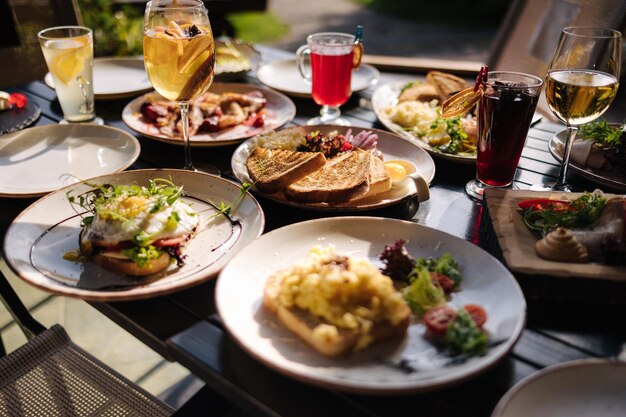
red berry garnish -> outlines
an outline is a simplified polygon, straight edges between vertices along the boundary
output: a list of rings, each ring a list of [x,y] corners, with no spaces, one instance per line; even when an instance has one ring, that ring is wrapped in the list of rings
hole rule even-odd
[[[20,109],[25,107],[26,106],[28,102],[28,98],[24,95],[20,93],[13,93],[9,95],[9,97],[8,101],[12,108],[16,108]]]

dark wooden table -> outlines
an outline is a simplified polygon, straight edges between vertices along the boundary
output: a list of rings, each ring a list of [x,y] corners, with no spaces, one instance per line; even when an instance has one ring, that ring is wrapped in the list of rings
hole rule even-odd
[[[166,358],[180,363],[205,381],[208,386],[251,415],[316,416],[330,415],[353,416],[488,416],[504,393],[523,378],[547,366],[574,359],[617,356],[626,340],[626,327],[622,322],[599,318],[587,311],[573,311],[544,300],[540,303],[529,303],[527,326],[513,351],[497,365],[480,376],[451,388],[423,394],[383,397],[346,394],[314,387],[289,379],[261,365],[241,350],[225,331],[215,310],[213,294],[214,280],[188,290],[149,300],[113,303],[96,303],[92,305]],[[435,158],[437,172],[431,187],[431,200],[420,205],[411,202],[365,214],[394,218],[408,219],[449,233],[478,244],[480,240],[482,206],[468,198],[463,191],[465,183],[475,176],[473,165],[461,165]],[[542,122],[531,129],[516,176],[514,187],[524,188],[556,177],[558,165],[547,151],[547,140],[564,126]],[[131,168],[162,167],[179,167],[183,160],[182,148],[140,138],[142,149],[140,158]],[[37,125],[56,123],[63,117],[54,92],[41,82],[33,82],[18,89],[39,105],[43,113]],[[353,96],[343,110],[345,117],[357,126],[382,128],[371,109],[369,101],[373,88]],[[303,212],[270,203],[260,199],[267,218],[266,231],[298,221],[328,215],[323,213]],[[217,164],[228,178],[230,157],[235,147],[193,149],[194,161]],[[121,111],[128,100],[97,102],[97,112],[107,124],[128,130],[121,120]],[[0,232],[4,232],[11,221],[31,200],[0,199]],[[310,99],[294,99],[298,112],[293,124],[301,124],[319,111]],[[379,83],[413,79],[416,75],[384,73]],[[592,190],[597,186],[573,175],[571,183],[579,190]],[[292,56],[280,51],[264,48],[264,59],[274,60]],[[244,81],[258,83],[252,74]]]

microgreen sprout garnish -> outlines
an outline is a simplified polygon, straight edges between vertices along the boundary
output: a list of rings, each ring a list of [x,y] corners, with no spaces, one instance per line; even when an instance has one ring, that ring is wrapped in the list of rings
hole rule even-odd
[[[83,219],[83,225],[89,225],[96,214],[103,218],[112,220],[125,221],[146,207],[150,205],[150,213],[158,212],[166,206],[172,206],[183,194],[183,188],[176,185],[170,180],[161,178],[150,180],[147,187],[143,187],[136,184],[130,185],[119,185],[105,184],[99,185],[87,183],[93,189],[76,196],[72,195],[70,190],[65,194],[74,209]],[[92,214],[91,216],[84,216],[75,207],[79,207]]]
[[[593,139],[599,147],[612,148],[616,148],[620,146],[626,141],[622,136],[626,137],[621,127],[616,127],[612,126],[605,120],[600,120],[580,126],[578,136],[584,139]]]
[[[525,210],[523,214],[525,224],[530,229],[545,233],[555,229],[558,227],[577,228],[589,226],[598,219],[607,201],[602,194],[597,192],[591,193],[587,192],[578,198],[571,201],[567,204],[546,204],[542,209],[538,209],[533,206]]]
[[[237,207],[252,187],[253,183],[243,182],[239,188],[240,192],[238,196],[233,201],[228,204],[222,201],[219,202],[219,204],[214,203],[209,199],[209,203],[214,206],[218,211],[208,218],[210,220],[220,215],[229,216]]]
[[[170,179],[158,178],[149,181],[148,186],[140,186],[136,184],[128,185],[121,185],[105,184],[99,185],[87,183],[92,189],[76,196],[72,195],[70,190],[65,194],[74,211],[82,217],[82,226],[89,226],[96,216],[104,221],[119,222],[136,230],[133,241],[137,245],[143,247],[150,245],[162,230],[157,230],[153,233],[145,232],[138,223],[132,221],[137,215],[147,210],[149,214],[157,213],[168,207],[172,207],[177,200],[183,195],[183,187],[175,185]],[[163,226],[164,230],[175,230],[181,221],[178,213],[172,212]],[[79,212],[78,208],[83,209],[85,212]]]

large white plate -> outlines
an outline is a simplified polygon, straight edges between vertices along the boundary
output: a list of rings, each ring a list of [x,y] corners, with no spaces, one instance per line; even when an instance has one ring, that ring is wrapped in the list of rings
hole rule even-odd
[[[607,186],[615,190],[626,191],[626,176],[620,172],[614,171],[597,170],[589,167],[583,167],[570,160],[569,169],[570,169],[583,177],[599,184]],[[562,157],[563,149],[566,138],[566,130],[554,134],[550,139],[548,146],[550,152],[557,161],[562,162]]]
[[[421,140],[397,124],[391,121],[384,112],[384,109],[397,105],[399,96],[402,89],[406,82],[396,82],[394,83],[381,85],[375,90],[371,101],[373,110],[380,121],[387,128],[401,136],[410,140],[426,150],[432,155],[440,158],[457,162],[471,164],[476,162],[476,155],[469,155],[457,154],[459,155],[448,154],[437,151],[427,143]]]
[[[233,83],[214,83],[208,91],[218,94],[229,92],[244,94],[253,91],[261,91],[267,100],[265,108],[266,116],[264,126],[258,127],[240,125],[212,133],[202,133],[190,137],[191,146],[205,147],[231,145],[238,143],[245,139],[280,127],[294,118],[296,111],[295,105],[289,98],[282,94],[256,85]],[[122,115],[123,121],[132,129],[146,137],[170,144],[183,145],[182,137],[171,137],[162,133],[155,127],[142,121],[140,111],[141,106],[147,99],[149,95],[161,98],[157,93],[149,93],[130,102],[124,109]]]
[[[152,90],[152,86],[145,70],[143,57],[103,57],[94,59],[93,73],[94,95],[97,100],[111,100],[131,97]],[[44,79],[45,83],[50,87],[54,89],[54,82],[51,73],[48,72]]]
[[[8,264],[21,278],[40,289],[57,294],[97,301],[108,301],[138,299],[156,296],[180,290],[207,280],[215,276],[234,254],[262,233],[264,225],[264,217],[260,206],[251,195],[246,195],[241,203],[231,214],[231,220],[222,215],[213,216],[217,210],[209,203],[232,202],[240,195],[239,184],[214,176],[191,171],[162,169],[130,171],[89,180],[89,184],[134,184],[146,185],[150,179],[165,178],[184,186],[185,196],[183,200],[191,205],[200,216],[200,223],[196,234],[185,249],[186,258],[183,267],[172,265],[164,272],[147,277],[137,279],[113,273],[89,261],[75,262],[63,259],[64,254],[78,249],[81,218],[68,201],[66,193],[77,195],[92,188],[84,183],[76,184],[48,195],[34,203],[17,217],[7,231],[4,242],[4,255]]]
[[[431,157],[424,151],[410,142],[396,135],[381,130],[356,127],[347,127],[331,125],[315,125],[311,126],[302,126],[304,133],[318,130],[325,133],[336,131],[344,134],[350,128],[355,135],[362,131],[372,131],[378,135],[378,148],[383,154],[385,160],[403,159],[412,162],[416,167],[418,173],[429,185],[435,176],[435,164]],[[408,180],[401,185],[393,187],[387,192],[364,198],[342,203],[329,205],[328,203],[298,203],[287,200],[282,193],[268,194],[260,193],[265,197],[279,203],[311,210],[344,211],[355,211],[376,209],[394,204],[418,194],[418,183]],[[257,144],[257,138],[251,138],[239,146],[233,154],[231,161],[231,168],[236,178],[242,182],[252,182],[248,174],[246,166],[246,160]]]
[[[626,413],[626,363],[608,360],[587,359],[567,362],[555,365],[538,372],[521,381],[508,391],[495,408],[492,417],[516,417],[539,416],[562,417],[589,417],[593,416],[612,417],[623,417]]]
[[[68,185],[94,177],[124,170],[136,160],[140,152],[140,146],[136,138],[130,134],[119,129],[111,127],[81,124],[69,125],[52,125],[35,127],[5,135],[0,138],[0,164],[2,173],[0,177],[0,196],[11,197],[31,197],[40,196]]]
[[[290,95],[307,98],[311,96],[311,84],[306,82],[302,77],[297,67],[295,58],[289,60],[272,62],[261,66],[257,71],[257,76],[260,81],[269,86]],[[352,91],[356,92],[364,90],[376,84],[380,77],[380,72],[374,67],[363,63],[352,75]]]
[[[524,326],[525,320],[525,300],[517,283],[509,271],[493,257],[475,245],[440,231],[405,221],[368,217],[342,217],[321,219],[293,224],[263,235],[236,255],[219,276],[216,291],[216,301],[220,316],[230,334],[252,356],[277,371],[299,380],[330,388],[363,393],[401,393],[421,391],[445,386],[462,381],[492,366],[512,349]],[[272,313],[267,312],[262,304],[264,288],[267,278],[276,271],[288,267],[301,258],[315,245],[334,245],[338,251],[355,256],[368,258],[379,265],[378,256],[385,246],[405,238],[408,251],[416,257],[438,256],[450,251],[460,264],[464,278],[460,292],[454,293],[450,303],[456,307],[471,303],[483,305],[489,315],[485,327],[491,339],[503,342],[491,347],[485,355],[471,358],[455,365],[424,338],[425,329],[422,323],[412,322],[405,338],[375,345],[346,357],[331,359],[323,357],[282,326]]]

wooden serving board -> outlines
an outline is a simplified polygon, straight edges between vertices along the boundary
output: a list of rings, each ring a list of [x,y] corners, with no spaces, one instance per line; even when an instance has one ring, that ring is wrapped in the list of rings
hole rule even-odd
[[[540,192],[517,190],[509,190],[489,189],[485,191],[486,201],[486,208],[491,225],[492,231],[501,252],[501,258],[512,271],[530,275],[546,275],[566,278],[573,277],[595,280],[607,280],[619,282],[626,282],[626,266],[612,266],[595,263],[589,263],[583,264],[551,261],[538,257],[535,252],[534,247],[540,236],[528,229],[524,223],[521,210],[517,206],[520,201],[533,198],[560,198],[560,194],[565,199],[574,199],[583,193],[570,193]],[[607,199],[618,196],[613,194],[605,194]]]

